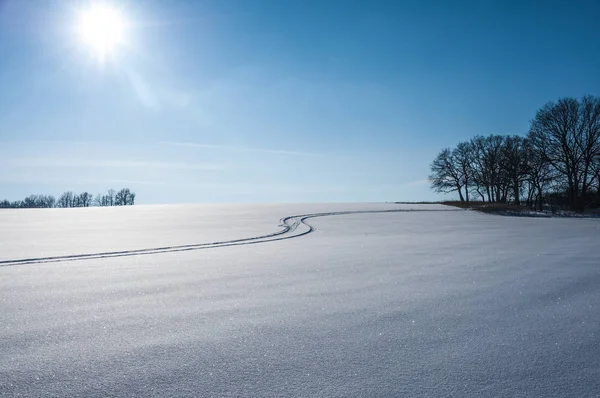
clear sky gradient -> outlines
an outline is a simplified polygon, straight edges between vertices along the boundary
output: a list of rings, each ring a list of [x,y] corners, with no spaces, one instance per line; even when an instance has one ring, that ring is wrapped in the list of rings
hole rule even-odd
[[[88,2],[0,0],[0,198],[19,199],[31,193],[59,194],[65,190],[98,192],[126,187],[136,190],[138,203],[362,201],[396,201],[435,200],[426,180],[432,158],[442,148],[478,134],[525,134],[536,110],[546,102],[564,96],[600,95],[600,2],[596,1],[290,1],[111,1],[128,20],[124,41],[102,64],[82,47],[73,31],[78,7],[86,6]]]

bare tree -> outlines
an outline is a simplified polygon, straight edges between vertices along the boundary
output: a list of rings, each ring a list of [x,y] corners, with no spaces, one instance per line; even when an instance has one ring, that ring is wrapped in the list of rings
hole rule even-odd
[[[127,204],[130,205],[134,205],[135,203],[135,196],[136,196],[135,192],[130,192],[128,202]]]
[[[123,190],[121,190],[117,192],[115,196],[115,205],[117,206],[121,206],[125,205],[126,202],[126,198]]]
[[[540,155],[557,173],[566,182],[569,207],[572,210],[583,211],[585,206],[585,197],[590,186],[595,178],[594,167],[594,159],[600,152],[600,98],[587,96],[580,101],[573,98],[562,98],[556,103],[552,102],[548,103],[538,111],[535,118],[531,123],[528,137],[533,147]]]
[[[526,180],[528,187],[527,205],[532,206],[534,210],[542,210],[543,202],[543,198],[548,189],[556,178],[555,174],[549,163],[545,160],[541,154],[531,147],[530,143],[526,139],[525,144],[525,150],[527,162],[527,175]]]
[[[40,207],[40,203],[39,196],[37,195],[30,195],[24,199],[22,203],[24,208],[35,208]]]
[[[92,205],[97,206],[109,206],[117,203],[120,205],[133,205],[135,202],[135,193],[128,188],[124,188],[117,193],[113,190],[109,190],[107,195],[98,195],[94,198],[92,194],[88,192],[84,192],[80,194],[75,194],[71,191],[66,191],[57,200],[53,195],[33,194],[28,196],[23,200],[11,202],[7,200],[0,201],[0,208],[43,208],[60,207],[64,208],[75,207],[88,207]]]
[[[579,178],[582,184],[581,191],[582,201],[581,206],[585,206],[584,201],[598,174],[597,166],[596,162],[600,156],[600,97],[586,96],[581,99],[580,105],[581,111],[581,131],[579,138],[578,144],[582,153],[582,167]]]
[[[461,185],[464,186],[466,203],[470,201],[469,193],[472,188],[471,181],[473,162],[473,149],[471,143],[467,142],[460,142],[452,152],[455,164],[458,170],[458,175],[461,181]]]
[[[133,205],[135,200],[135,193],[131,192],[129,188],[124,188],[122,189],[116,193],[115,200],[115,205],[120,206]]]
[[[109,189],[107,195],[107,206],[114,206],[115,204],[115,199],[116,193],[114,189]]]
[[[37,194],[33,194],[28,196],[24,199],[20,201],[9,202],[8,200],[3,200],[0,204],[0,208],[51,208],[55,206],[56,200],[54,196],[50,195]]]
[[[81,208],[82,207],[88,207],[90,206],[92,201],[93,195],[87,192],[84,192],[79,195],[78,196],[78,202]]]
[[[505,174],[502,168],[502,150],[504,138],[498,135],[492,135],[487,137],[480,136],[476,136],[471,142],[473,152],[471,173],[473,182],[479,186],[478,193],[486,193],[488,202],[504,201],[506,196],[505,181]]]
[[[528,176],[528,164],[527,157],[526,142],[524,138],[519,136],[505,136],[502,147],[502,168],[506,181],[506,188],[512,190],[512,195],[514,203],[519,205],[523,185]]]
[[[72,191],[65,191],[59,198],[57,202],[57,207],[67,208],[69,207],[73,207],[73,201],[74,195]]]
[[[462,192],[464,184],[459,165],[457,164],[455,155],[450,148],[446,148],[439,153],[431,164],[431,172],[429,179],[432,188],[435,192],[442,193],[458,192],[461,202],[465,201],[464,196]]]
[[[102,195],[98,194],[97,194],[92,201],[91,205],[96,207],[103,206],[102,201]]]
[[[52,195],[49,195],[45,197],[45,203],[47,208],[51,208],[55,207],[56,202],[56,198]]]

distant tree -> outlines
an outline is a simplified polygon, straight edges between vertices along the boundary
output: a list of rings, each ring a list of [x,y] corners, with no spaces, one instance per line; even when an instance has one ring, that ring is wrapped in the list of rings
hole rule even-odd
[[[556,172],[558,177],[564,180],[567,189],[568,205],[571,210],[583,211],[585,206],[585,200],[587,193],[596,177],[594,170],[595,159],[600,153],[600,97],[585,96],[580,100],[573,98],[561,98],[556,103],[550,102],[538,111],[530,127],[528,138],[534,148],[544,160],[549,163]]]
[[[465,196],[466,203],[470,201],[469,193],[473,189],[472,184],[472,179],[473,171],[472,173],[473,161],[473,149],[471,143],[467,142],[460,142],[452,152],[452,156],[458,172],[458,177],[461,181],[461,185],[464,186]]]
[[[74,207],[107,206],[114,205],[118,201],[119,205],[133,205],[135,201],[135,193],[126,188],[116,193],[111,189],[107,195],[98,195],[94,198],[92,194],[88,192],[84,192],[80,194],[75,194],[71,191],[66,191],[57,200],[53,195],[33,194],[20,201],[9,202],[7,199],[0,201],[0,208],[45,208],[60,207],[65,208]]]
[[[502,148],[502,162],[503,174],[506,180],[506,187],[511,189],[514,203],[519,205],[522,191],[524,184],[527,179],[529,170],[528,169],[527,146],[526,141],[523,137],[517,136],[505,136]]]
[[[583,182],[582,187],[582,194],[584,202],[587,197],[590,190],[592,190],[595,182],[598,184],[597,194],[600,190],[600,97],[586,96],[581,99],[582,127],[583,130],[580,144],[582,148],[583,156],[583,168],[580,179]]]
[[[504,138],[498,135],[492,135],[487,137],[477,136],[471,140],[471,146],[473,151],[471,172],[473,181],[478,187],[477,191],[482,196],[487,195],[488,202],[500,202],[505,201],[506,195],[506,183],[505,174],[502,168],[502,150]]]
[[[102,206],[102,195],[98,194],[92,199],[91,205],[97,207]]]
[[[115,204],[116,206],[120,206],[133,205],[135,198],[135,193],[132,193],[129,188],[124,188],[122,189],[116,193],[115,198]]]
[[[121,190],[117,192],[115,196],[115,206],[121,206],[125,205],[125,198],[123,190]]]
[[[80,205],[80,207],[88,207],[91,205],[92,201],[93,195],[87,192],[83,192],[77,197],[79,198],[78,201]]]
[[[23,207],[26,208],[35,208],[39,207],[40,202],[38,196],[39,195],[30,195],[23,200]]]
[[[58,198],[57,203],[56,202],[57,207],[66,208],[73,207],[73,199],[74,195],[72,191],[66,191]]]
[[[107,195],[107,206],[114,206],[115,204],[116,191],[113,189],[109,189]]]
[[[41,195],[30,195],[23,200],[12,201],[4,200],[0,201],[0,208],[11,208],[15,209],[26,208],[36,208],[53,207],[47,201],[49,196]]]
[[[5,199],[0,202],[0,208],[19,208],[23,207],[22,205],[22,201],[15,201],[11,202]]]
[[[56,198],[52,195],[47,195],[45,198],[45,203],[47,208],[51,208],[55,207],[56,203]]]
[[[533,149],[527,139],[525,142],[525,150],[527,162],[527,173],[526,180],[528,189],[527,200],[527,205],[532,207],[533,209],[542,210],[544,195],[555,179],[555,176],[551,168],[549,163],[545,160],[541,154]]]
[[[431,173],[428,179],[433,190],[439,193],[443,193],[458,192],[461,202],[465,201],[463,193],[464,179],[462,176],[460,168],[454,153],[450,148],[446,148],[439,153],[431,164]]]

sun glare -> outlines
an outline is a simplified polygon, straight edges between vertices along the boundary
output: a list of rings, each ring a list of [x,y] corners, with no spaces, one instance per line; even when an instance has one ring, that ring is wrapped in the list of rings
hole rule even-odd
[[[119,9],[105,4],[96,4],[79,11],[77,27],[77,33],[81,42],[90,52],[101,60],[115,50],[116,46],[123,42],[124,38],[125,25],[125,21]]]

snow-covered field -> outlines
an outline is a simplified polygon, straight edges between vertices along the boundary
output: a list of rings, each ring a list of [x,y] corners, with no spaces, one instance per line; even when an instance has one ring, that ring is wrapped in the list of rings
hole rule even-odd
[[[600,396],[600,220],[500,217],[434,205],[346,204],[206,205],[0,211],[0,396],[156,396],[327,397],[466,396]]]

